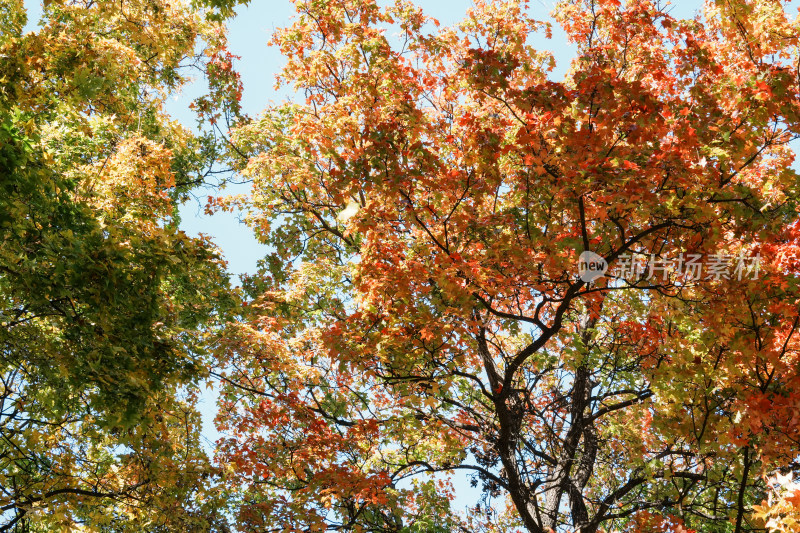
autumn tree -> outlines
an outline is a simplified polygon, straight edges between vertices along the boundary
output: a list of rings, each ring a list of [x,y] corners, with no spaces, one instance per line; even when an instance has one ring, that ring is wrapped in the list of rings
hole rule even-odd
[[[231,70],[219,10],[177,2],[126,0],[117,2],[47,1],[38,30],[22,34],[27,15],[22,0],[9,0],[0,7],[0,244],[0,531],[69,531],[84,527],[94,531],[178,531],[225,530],[223,487],[200,441],[196,383],[208,372],[205,338],[234,301],[219,254],[207,240],[189,237],[178,229],[177,204],[195,185],[208,180],[218,149],[212,132],[194,134],[164,113],[164,101],[194,73],[207,73],[209,92],[196,103],[206,125],[223,115],[238,114],[238,80]]]
[[[564,79],[553,79],[554,56],[530,45],[531,34],[551,32],[524,1],[477,2],[458,26],[444,29],[405,0],[383,7],[373,0],[295,1],[299,17],[273,38],[288,60],[280,80],[301,95],[291,103],[273,107],[233,133],[233,157],[254,186],[245,206],[257,237],[273,249],[247,283],[246,321],[231,324],[217,342],[227,388],[222,398],[219,427],[229,433],[218,455],[240,491],[239,525],[246,531],[668,531],[739,532],[757,530],[764,522],[750,510],[765,498],[764,472],[796,473],[799,430],[798,315],[798,180],[789,143],[799,135],[798,24],[782,0],[708,1],[696,19],[676,19],[665,3],[647,0],[566,0],[553,15],[579,51]],[[465,471],[484,496],[466,517],[450,508],[447,475]],[[609,263],[607,275],[590,281],[579,277],[579,255],[589,250]],[[702,262],[702,273],[685,267]]]

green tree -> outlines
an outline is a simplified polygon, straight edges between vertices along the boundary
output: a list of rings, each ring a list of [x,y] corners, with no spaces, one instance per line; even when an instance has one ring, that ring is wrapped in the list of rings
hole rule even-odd
[[[143,1],[101,2],[47,1],[39,30],[22,35],[26,15],[22,1],[4,2],[0,11],[0,248],[0,531],[19,530],[175,531],[226,530],[221,485],[201,443],[196,403],[198,380],[208,373],[206,338],[235,301],[220,256],[208,240],[187,237],[178,227],[177,204],[193,186],[204,180],[216,151],[210,135],[195,136],[164,113],[163,101],[185,82],[190,68],[208,69],[226,55],[223,26],[207,17],[212,14],[179,2]],[[231,70],[210,72],[210,97],[216,108],[238,113],[238,81]]]

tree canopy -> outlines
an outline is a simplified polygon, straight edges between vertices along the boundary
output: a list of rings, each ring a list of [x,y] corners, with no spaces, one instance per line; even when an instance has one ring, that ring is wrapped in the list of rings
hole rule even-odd
[[[234,130],[240,171],[253,180],[253,194],[244,202],[258,238],[275,249],[247,284],[249,319],[231,324],[217,347],[230,385],[221,407],[222,428],[231,433],[219,450],[242,481],[245,502],[238,514],[245,530],[323,531],[753,531],[764,525],[750,508],[765,498],[764,472],[795,473],[798,447],[798,180],[789,143],[800,133],[797,65],[799,28],[781,1],[707,2],[702,17],[676,20],[664,4],[643,0],[573,0],[559,3],[554,16],[579,51],[563,81],[552,79],[553,55],[530,45],[530,35],[551,30],[525,2],[477,2],[460,25],[442,29],[409,2],[296,1],[299,17],[273,39],[288,59],[281,80],[303,95]],[[452,511],[443,475],[466,471],[484,496],[466,517]],[[608,275],[588,282],[578,276],[580,254],[589,251],[608,263]]]
[[[120,3],[47,1],[39,30],[22,35],[26,14],[21,0],[13,0],[0,7],[0,174],[0,523],[0,531],[55,531],[86,527],[94,531],[193,530],[224,522],[215,503],[221,493],[216,471],[199,441],[199,416],[194,406],[198,380],[208,373],[209,360],[204,340],[235,301],[220,256],[210,242],[189,237],[178,228],[177,201],[204,177],[215,149],[207,136],[195,136],[164,113],[163,100],[184,82],[191,68],[205,70],[225,48],[223,28],[184,4],[135,0]]]
[[[272,38],[288,61],[278,81],[298,96],[250,118],[241,112],[242,89],[222,24],[242,2],[227,0],[48,1],[38,30],[26,34],[22,0],[8,0],[0,10],[0,531],[185,531],[449,533],[608,533],[795,531],[800,520],[800,184],[791,143],[800,136],[800,23],[783,0],[709,0],[695,19],[679,19],[659,0],[561,0],[549,21],[524,0],[476,1],[461,24],[445,28],[407,0],[294,0],[298,16]],[[230,171],[253,183],[250,195],[210,197],[208,211],[243,209],[247,223],[269,252],[238,288],[229,283],[223,258],[212,242],[181,232],[177,208],[200,186],[213,185]],[[195,73],[205,78],[206,92],[195,100],[196,132],[166,114],[163,103]],[[556,22],[579,50],[563,80],[554,76],[555,56],[533,45],[533,35],[550,36]],[[216,422],[222,437],[212,449],[200,440],[200,385],[213,379],[221,389]],[[480,497],[465,511],[451,503],[464,478]]]

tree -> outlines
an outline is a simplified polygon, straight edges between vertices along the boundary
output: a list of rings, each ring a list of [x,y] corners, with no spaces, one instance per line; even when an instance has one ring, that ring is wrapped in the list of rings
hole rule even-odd
[[[244,286],[250,298],[243,321],[231,324],[218,341],[217,352],[225,368],[219,427],[230,432],[218,453],[241,492],[240,525],[246,531],[669,531],[740,532],[758,529],[750,507],[765,498],[764,471],[798,472],[798,180],[789,143],[798,137],[798,25],[780,0],[707,2],[701,18],[677,20],[656,0],[566,0],[554,15],[579,50],[565,80],[552,80],[553,56],[528,44],[532,32],[550,33],[548,24],[533,19],[524,1],[477,2],[460,26],[445,29],[404,0],[382,8],[374,0],[297,1],[298,19],[273,38],[288,60],[281,79],[306,99],[275,107],[233,132],[234,158],[255,187],[245,206],[256,235],[274,250]],[[468,517],[449,508],[446,476],[466,471],[484,496]],[[579,277],[579,257],[590,250],[609,263],[608,275],[589,281]]]
[[[26,14],[21,0],[13,0],[0,6],[0,242],[0,531],[74,530],[83,527],[96,531],[225,530],[223,489],[200,441],[196,385],[207,373],[206,338],[234,302],[221,257],[208,240],[191,238],[178,229],[177,204],[195,184],[205,181],[217,150],[211,134],[194,135],[164,114],[163,101],[186,81],[190,69],[208,70],[210,93],[198,106],[215,101],[217,112],[237,113],[238,78],[221,66],[226,55],[223,27],[205,16],[214,14],[181,2],[140,1],[104,2],[46,1],[40,30],[22,35]]]

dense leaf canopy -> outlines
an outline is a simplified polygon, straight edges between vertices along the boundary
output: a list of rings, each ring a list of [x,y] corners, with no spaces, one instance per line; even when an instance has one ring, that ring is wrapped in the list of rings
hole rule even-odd
[[[175,202],[201,179],[212,150],[207,139],[194,136],[163,113],[163,100],[183,83],[189,67],[203,68],[224,45],[222,29],[185,5],[146,1],[111,3],[48,1],[39,30],[22,35],[25,13],[21,0],[2,4],[0,49],[0,273],[0,530],[73,530],[83,525],[93,530],[124,531],[206,528],[219,519],[216,502],[221,488],[213,479],[216,471],[200,445],[194,384],[209,371],[204,340],[233,301],[220,257],[208,241],[187,237],[178,227]]]
[[[562,0],[552,15],[579,50],[565,77],[556,80],[553,54],[532,46],[534,34],[552,34],[524,0],[477,1],[462,22],[446,29],[407,0],[295,0],[297,18],[272,39],[288,60],[279,81],[298,96],[253,118],[241,114],[241,88],[221,22],[234,14],[235,0],[48,1],[38,30],[23,34],[26,13],[20,0],[0,4],[0,499],[0,531],[493,532],[695,532],[795,531],[800,520],[800,182],[790,144],[800,136],[800,26],[783,0],[710,0],[694,20],[677,19],[658,0]],[[250,229],[271,250],[238,289],[228,283],[223,260],[211,241],[181,232],[177,205],[232,170],[252,184],[251,195],[211,197],[207,210],[244,209]],[[163,102],[193,74],[203,75],[207,91],[191,105],[199,119],[196,133],[166,115]],[[211,453],[200,438],[199,385],[213,378],[221,390],[216,421],[222,436]],[[466,479],[480,496],[467,510],[453,507],[454,481]]]
[[[561,1],[555,16],[579,51],[564,80],[552,80],[553,56],[530,45],[531,34],[550,31],[523,2],[478,2],[457,27],[441,29],[410,3],[400,1],[385,7],[369,0],[297,1],[298,19],[273,39],[289,60],[281,78],[305,97],[268,110],[233,133],[241,172],[255,181],[252,197],[245,202],[253,229],[274,251],[249,281],[249,320],[231,324],[218,348],[230,386],[219,416],[231,434],[219,451],[244,482],[246,502],[238,517],[246,530],[449,531],[751,531],[763,525],[749,510],[766,494],[762,474],[780,468],[795,472],[798,446],[798,178],[788,144],[800,134],[797,61],[800,26],[777,0],[709,2],[697,20],[677,20],[655,1]],[[466,471],[485,497],[466,517],[450,510],[441,477]],[[589,284],[578,276],[579,254],[590,250],[608,261],[609,274]],[[702,262],[702,275],[685,267]]]

